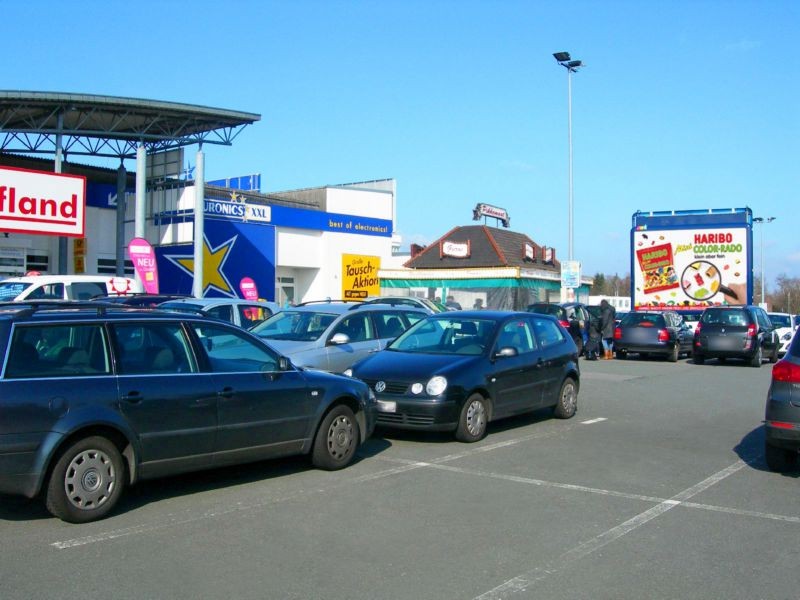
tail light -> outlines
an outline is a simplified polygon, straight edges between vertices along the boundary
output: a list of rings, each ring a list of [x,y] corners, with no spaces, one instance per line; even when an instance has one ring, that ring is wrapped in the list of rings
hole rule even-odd
[[[659,329],[658,334],[658,341],[661,342],[665,342],[669,341],[670,338],[669,333],[666,329]]]
[[[701,324],[698,320],[698,322],[695,328],[695,336],[699,335],[701,330]]]
[[[752,338],[756,337],[757,333],[757,328],[755,324],[749,324],[748,327],[747,332],[747,336],[748,338]]]
[[[569,331],[570,325],[569,321],[563,320],[559,320],[560,325]]]
[[[616,327],[614,331],[614,336],[613,336],[615,340],[618,340],[622,338],[622,330],[620,327]]]
[[[800,383],[800,365],[784,360],[780,360],[773,366],[772,375],[772,380],[774,381],[790,383]]]

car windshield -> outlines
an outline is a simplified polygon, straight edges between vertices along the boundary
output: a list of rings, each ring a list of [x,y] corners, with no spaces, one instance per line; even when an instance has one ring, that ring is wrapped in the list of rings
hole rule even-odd
[[[0,301],[12,301],[20,295],[21,293],[32,285],[31,283],[17,282],[0,282]]]
[[[494,321],[486,319],[464,318],[431,318],[418,322],[396,340],[389,345],[388,350],[417,353],[478,355],[482,354],[492,336],[496,326]]]
[[[792,327],[790,315],[770,314],[769,315],[770,320],[775,327],[784,328],[784,327],[788,328]]]
[[[254,327],[251,332],[265,339],[297,341],[315,341],[324,333],[336,318],[337,314],[318,311],[299,311],[287,310],[278,313]]]

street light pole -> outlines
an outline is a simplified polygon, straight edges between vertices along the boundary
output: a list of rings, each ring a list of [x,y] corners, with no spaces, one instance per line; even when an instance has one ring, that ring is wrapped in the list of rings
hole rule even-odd
[[[568,189],[569,193],[568,198],[568,259],[571,261],[574,257],[574,213],[573,190],[573,156],[572,133],[572,109],[571,74],[584,65],[581,60],[571,60],[569,52],[558,52],[553,54],[558,63],[562,66],[566,68],[568,77],[568,156]]]
[[[572,106],[571,75],[584,65],[581,60],[572,60],[568,52],[558,52],[553,54],[554,57],[561,66],[565,67],[567,71],[568,89],[568,259],[571,263],[574,258],[574,209],[573,186],[573,156],[572,133]]]
[[[760,240],[760,266],[761,288],[761,295],[760,302],[766,309],[765,288],[764,254],[763,248],[764,232],[764,224],[770,223],[776,219],[775,217],[754,217],[753,222],[761,225]]]

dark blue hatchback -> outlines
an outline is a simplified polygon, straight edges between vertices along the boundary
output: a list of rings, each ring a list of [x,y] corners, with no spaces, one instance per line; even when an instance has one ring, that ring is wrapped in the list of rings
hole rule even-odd
[[[570,418],[576,413],[579,384],[578,351],[572,338],[553,316],[541,314],[485,311],[459,311],[436,314],[414,325],[385,349],[357,363],[346,373],[365,381],[375,393],[378,401],[378,425],[393,428],[454,431],[458,440],[472,442],[483,438],[489,421],[546,407],[554,407],[555,417]]]

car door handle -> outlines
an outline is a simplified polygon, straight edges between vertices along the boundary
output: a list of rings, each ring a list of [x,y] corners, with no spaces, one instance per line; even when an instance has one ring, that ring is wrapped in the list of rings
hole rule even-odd
[[[131,404],[137,404],[139,403],[144,399],[140,392],[136,391],[132,391],[122,395],[121,398],[122,400]]]
[[[217,396],[223,398],[230,398],[234,396],[234,389],[230,387],[227,387],[222,390],[217,392]]]

